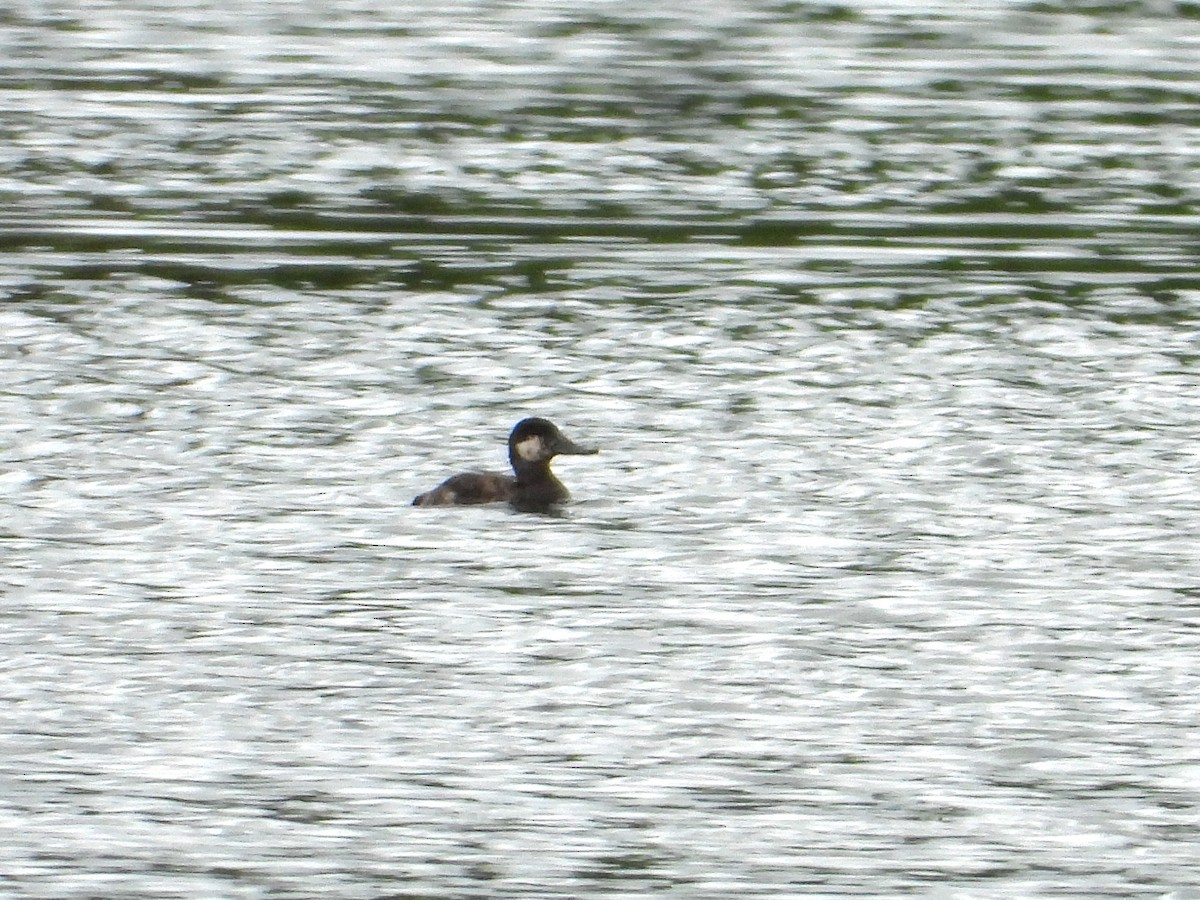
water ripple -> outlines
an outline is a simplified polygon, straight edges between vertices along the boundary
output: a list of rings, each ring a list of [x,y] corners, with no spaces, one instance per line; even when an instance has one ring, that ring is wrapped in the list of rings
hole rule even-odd
[[[470,897],[954,895],[1191,896],[1197,792],[1197,392],[1195,50],[1200,33],[1188,4],[706,4],[463,5],[407,4],[402,13],[348,0],[313,11],[266,1],[231,18],[207,4],[19,4],[0,15],[0,94],[7,108],[0,145],[0,356],[5,362],[0,478],[4,650],[0,671],[0,859],[12,897]],[[503,467],[506,431],[525,413],[548,415],[603,453],[555,464],[576,498],[559,516],[525,516],[504,508],[412,509],[411,498],[459,467]]]

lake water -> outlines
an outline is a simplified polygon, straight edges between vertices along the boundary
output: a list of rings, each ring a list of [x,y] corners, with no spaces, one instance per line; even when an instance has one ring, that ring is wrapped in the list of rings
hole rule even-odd
[[[0,589],[0,895],[15,898],[458,898],[947,896],[1200,897],[1200,375],[1200,7],[1191,2],[598,2],[39,2],[17,0],[0,13]],[[576,499],[555,517],[499,507],[412,509],[411,498],[460,468],[502,467],[509,428],[536,413],[603,453],[556,463]]]

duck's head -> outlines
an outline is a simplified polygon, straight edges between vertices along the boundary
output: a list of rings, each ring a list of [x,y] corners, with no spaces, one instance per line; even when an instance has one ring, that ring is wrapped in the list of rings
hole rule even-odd
[[[547,462],[557,455],[589,455],[599,453],[598,448],[580,446],[569,439],[551,422],[545,418],[531,417],[517,423],[510,435],[508,444],[510,460],[514,467]]]

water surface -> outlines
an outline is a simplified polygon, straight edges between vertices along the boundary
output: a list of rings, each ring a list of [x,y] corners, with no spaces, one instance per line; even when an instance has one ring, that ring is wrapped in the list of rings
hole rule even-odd
[[[1200,688],[1197,321],[1200,178],[1200,19],[1190,3],[580,4],[261,3],[234,15],[218,4],[17,2],[0,28],[0,257],[2,656],[0,675],[0,865],[7,897],[308,897],[1199,896],[1194,857],[1200,790],[1196,697]],[[544,414],[603,454],[558,462],[576,500],[557,517],[522,515],[503,508],[411,509],[410,499],[460,467],[502,467],[505,434],[525,414]]]

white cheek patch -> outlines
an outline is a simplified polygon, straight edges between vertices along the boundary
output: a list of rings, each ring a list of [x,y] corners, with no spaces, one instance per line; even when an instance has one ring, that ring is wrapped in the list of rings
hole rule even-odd
[[[518,442],[514,447],[518,456],[523,460],[532,462],[541,459],[544,453],[544,447],[542,439],[537,436],[532,436]]]

